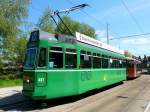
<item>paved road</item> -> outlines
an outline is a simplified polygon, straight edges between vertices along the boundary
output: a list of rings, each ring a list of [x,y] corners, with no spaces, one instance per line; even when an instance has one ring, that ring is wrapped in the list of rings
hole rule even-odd
[[[22,88],[22,86],[15,86],[17,87],[13,87],[1,88],[0,91],[0,107],[2,107],[2,106],[11,104],[19,102],[24,100],[26,99],[22,96],[21,92]]]
[[[12,87],[0,88],[0,99],[5,97],[10,96],[16,93],[20,93],[22,89],[22,86],[14,86],[16,87]]]
[[[124,84],[122,84],[108,88],[103,89],[95,91],[91,93],[82,95],[74,98],[65,98],[54,101],[49,101],[48,105],[46,106],[40,105],[39,103],[30,101],[18,104],[14,105],[16,106],[11,106],[0,108],[0,110],[5,111],[15,110],[16,111],[31,111],[60,112],[150,112],[150,75],[142,75],[142,76],[133,80],[129,80],[124,82]],[[1,92],[1,88],[0,90]],[[0,101],[1,103],[1,99]]]

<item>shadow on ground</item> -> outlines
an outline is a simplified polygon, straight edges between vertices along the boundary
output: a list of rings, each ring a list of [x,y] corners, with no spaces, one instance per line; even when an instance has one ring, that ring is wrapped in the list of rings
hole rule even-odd
[[[29,111],[38,110],[54,107],[56,106],[70,103],[75,102],[90,96],[93,95],[94,95],[109,89],[112,88],[113,88],[121,84],[123,84],[123,82],[122,82],[109,86],[99,89],[93,90],[83,94],[75,96],[60,98],[51,100],[43,101],[37,101],[29,100],[23,97],[21,93],[13,94],[15,95],[10,96],[0,99],[0,103],[5,102],[9,102],[8,104],[4,105],[4,103],[2,104],[0,104],[0,110],[5,111]],[[23,99],[25,100],[20,100],[20,101],[16,103],[12,103],[19,99]]]
[[[146,72],[144,72],[140,75],[150,75],[150,73]]]

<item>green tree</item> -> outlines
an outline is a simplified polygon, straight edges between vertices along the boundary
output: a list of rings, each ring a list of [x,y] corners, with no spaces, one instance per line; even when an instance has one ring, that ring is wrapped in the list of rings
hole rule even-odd
[[[63,16],[62,19],[64,22],[69,28],[72,32],[74,35],[77,30],[79,33],[80,29],[80,23],[73,20],[69,17],[65,16]],[[72,35],[70,33],[66,28],[61,21],[58,23],[58,27],[57,25],[55,32],[56,30],[56,33],[68,35]]]
[[[7,38],[9,36],[16,36],[17,30],[18,30],[18,26],[22,23],[23,18],[27,16],[27,7],[29,3],[30,0],[0,0],[0,35],[2,35],[2,37]]]
[[[38,23],[38,27],[42,30],[46,32],[53,33],[54,33],[54,26],[53,21],[51,17],[51,13],[52,13],[51,9],[49,8],[50,7],[46,8],[42,16],[41,17],[40,19],[39,17]]]
[[[18,30],[19,32],[20,30],[20,24],[21,26],[24,20],[26,16],[27,18],[28,12],[27,8],[30,2],[30,0],[0,0],[0,56],[1,54],[0,59],[2,62],[3,60],[12,61],[14,63],[15,63],[16,55],[17,57],[16,49],[18,49],[16,42],[17,43]]]
[[[15,61],[16,53],[15,52],[17,48],[16,45],[16,37],[14,36],[10,37],[12,36],[6,36],[8,37],[4,39],[3,44],[4,42],[3,52],[3,56],[4,58],[2,59],[6,60]]]
[[[131,57],[133,56],[129,51],[125,50],[124,55],[127,57],[133,58]]]
[[[78,22],[73,20],[69,17],[67,16],[63,16],[62,19],[66,25],[67,25],[74,35],[75,35],[75,32],[79,32],[89,36],[93,38],[96,38],[95,31],[95,29],[88,25],[87,24]],[[55,32],[56,30],[56,33],[68,35],[72,35],[70,33],[66,28],[61,21],[58,23],[58,27],[57,25]]]
[[[95,29],[88,25],[84,23],[81,23],[80,30],[80,32],[93,38],[97,38],[96,37]]]
[[[24,60],[26,47],[27,41],[26,37],[20,37],[22,38],[18,38],[16,44],[17,50],[16,48],[17,62],[19,63],[23,63]]]
[[[3,37],[3,43],[1,47],[2,47],[3,51],[5,50],[6,57],[8,52],[12,52],[12,53],[14,52],[16,47],[15,46],[16,39],[18,30],[19,29],[19,25],[21,25],[22,21],[27,15],[27,7],[29,3],[30,0],[0,0],[0,35],[2,39]]]

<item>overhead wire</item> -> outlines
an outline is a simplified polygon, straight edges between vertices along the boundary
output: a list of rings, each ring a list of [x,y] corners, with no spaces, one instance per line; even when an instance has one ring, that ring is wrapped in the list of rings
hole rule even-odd
[[[140,33],[142,34],[137,34],[124,36],[120,36],[117,34],[115,34],[119,37],[115,38],[113,38],[109,40],[121,39],[128,38],[132,38],[142,36],[150,35],[150,33]],[[100,21],[93,16],[82,10],[79,11],[81,11],[87,15],[92,18],[95,18],[95,22],[96,21],[101,24],[104,25],[104,24],[100,22],[102,21]],[[40,14],[43,12],[34,7],[32,7],[32,9],[40,13]],[[68,0],[67,1],[71,3],[69,4],[75,5],[75,4],[71,2],[73,1]],[[115,32],[110,31],[113,33]],[[147,38],[149,37],[144,37]]]
[[[95,17],[91,15],[85,11],[84,10],[80,10],[81,12],[92,18],[93,18],[94,21],[96,21],[96,23],[101,24],[101,25],[106,27],[107,26]],[[120,37],[119,34],[113,31],[109,28],[109,31],[119,37]],[[74,3],[70,0],[65,0],[72,5],[75,5],[75,3]]]
[[[124,7],[127,11],[129,15],[134,22],[137,27],[142,34],[144,32],[143,29],[135,17],[132,13],[130,9],[128,7],[124,0],[121,0],[121,2]]]
[[[119,36],[116,32],[112,31],[109,27],[109,31],[111,31],[113,33],[117,36],[119,37],[110,39],[109,40],[119,39],[130,38],[131,38],[139,36],[137,37],[142,36],[150,35],[150,33],[142,33],[144,32],[142,28],[134,16],[131,12],[130,10],[126,4],[123,0],[121,0],[124,7],[125,7],[132,19],[135,23],[138,28],[142,34],[138,34],[125,36]],[[89,14],[85,11],[83,10],[79,10],[84,13],[88,16],[92,18],[96,21],[98,21],[96,22],[104,26],[104,24],[96,18],[93,16]],[[70,4],[75,5],[75,3],[74,3],[70,0],[65,0],[68,1]]]
[[[143,33],[141,34],[137,34],[125,36],[117,37],[119,38],[113,38],[109,40],[119,39],[129,38],[133,37],[131,38],[136,37],[144,36],[149,35],[150,35],[150,33]],[[150,38],[150,37],[144,37],[146,38]]]

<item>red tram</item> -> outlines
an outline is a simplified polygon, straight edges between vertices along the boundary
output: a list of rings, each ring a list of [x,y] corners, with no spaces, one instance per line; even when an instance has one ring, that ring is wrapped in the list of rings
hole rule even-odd
[[[128,58],[127,61],[127,78],[135,78],[141,75],[139,74],[142,72],[141,67],[141,61],[138,60],[133,58]]]

